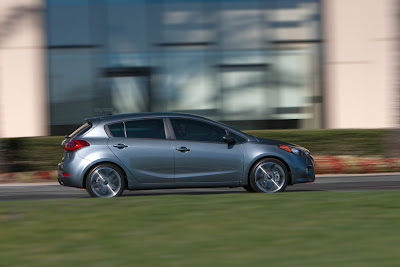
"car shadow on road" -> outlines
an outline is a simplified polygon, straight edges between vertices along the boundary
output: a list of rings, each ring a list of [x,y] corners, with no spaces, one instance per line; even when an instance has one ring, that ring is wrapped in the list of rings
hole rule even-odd
[[[208,195],[229,194],[252,194],[244,190],[238,189],[227,190],[229,189],[213,190],[206,190],[208,189],[200,190],[192,190],[176,189],[172,191],[164,190],[148,190],[134,191],[130,191],[126,192],[126,190],[121,197],[147,196],[168,195]],[[325,191],[325,190],[303,189],[295,190],[297,189],[293,189],[282,192],[285,193],[294,192]]]
[[[238,194],[249,193],[246,191],[236,191],[216,190],[192,191],[188,191],[184,190],[180,191],[169,191],[165,190],[161,191],[157,190],[143,190],[139,191],[132,191],[124,192],[122,196],[121,197],[143,196],[170,195],[203,195],[224,194]]]

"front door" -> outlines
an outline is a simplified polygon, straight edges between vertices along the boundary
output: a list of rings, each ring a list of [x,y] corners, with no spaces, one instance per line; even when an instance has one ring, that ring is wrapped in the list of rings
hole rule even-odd
[[[243,170],[243,150],[241,144],[231,145],[224,143],[222,137],[227,134],[224,128],[199,120],[176,118],[170,118],[171,124],[174,130],[176,140],[173,141],[173,149],[175,161],[175,183],[217,183],[229,185],[238,184],[242,176]]]

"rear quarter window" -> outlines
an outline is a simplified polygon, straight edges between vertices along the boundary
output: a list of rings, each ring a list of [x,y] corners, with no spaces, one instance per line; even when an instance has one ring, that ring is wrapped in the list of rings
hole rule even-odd
[[[125,123],[122,122],[113,124],[107,126],[109,134],[113,137],[125,137],[125,131],[124,124]]]

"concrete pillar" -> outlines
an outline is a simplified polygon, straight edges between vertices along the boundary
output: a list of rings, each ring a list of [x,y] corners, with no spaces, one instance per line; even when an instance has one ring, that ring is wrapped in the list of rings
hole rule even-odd
[[[325,93],[324,97],[326,116],[326,128],[386,128],[395,126],[398,102],[398,96],[396,92],[396,76],[395,72],[396,64],[396,24],[397,0],[323,0],[325,55]]]
[[[45,6],[44,0],[0,0],[0,137],[44,136],[48,134],[48,99],[46,78],[46,69],[45,28],[44,24]]]

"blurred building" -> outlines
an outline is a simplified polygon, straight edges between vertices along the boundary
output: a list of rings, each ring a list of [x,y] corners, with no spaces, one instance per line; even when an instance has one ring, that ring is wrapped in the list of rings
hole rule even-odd
[[[0,0],[0,136],[63,135],[84,122],[82,118],[102,115],[146,111],[174,111],[198,114],[222,121],[242,129],[291,128],[383,128],[396,126],[397,95],[395,85],[397,63],[396,46],[398,0],[46,0]]]

